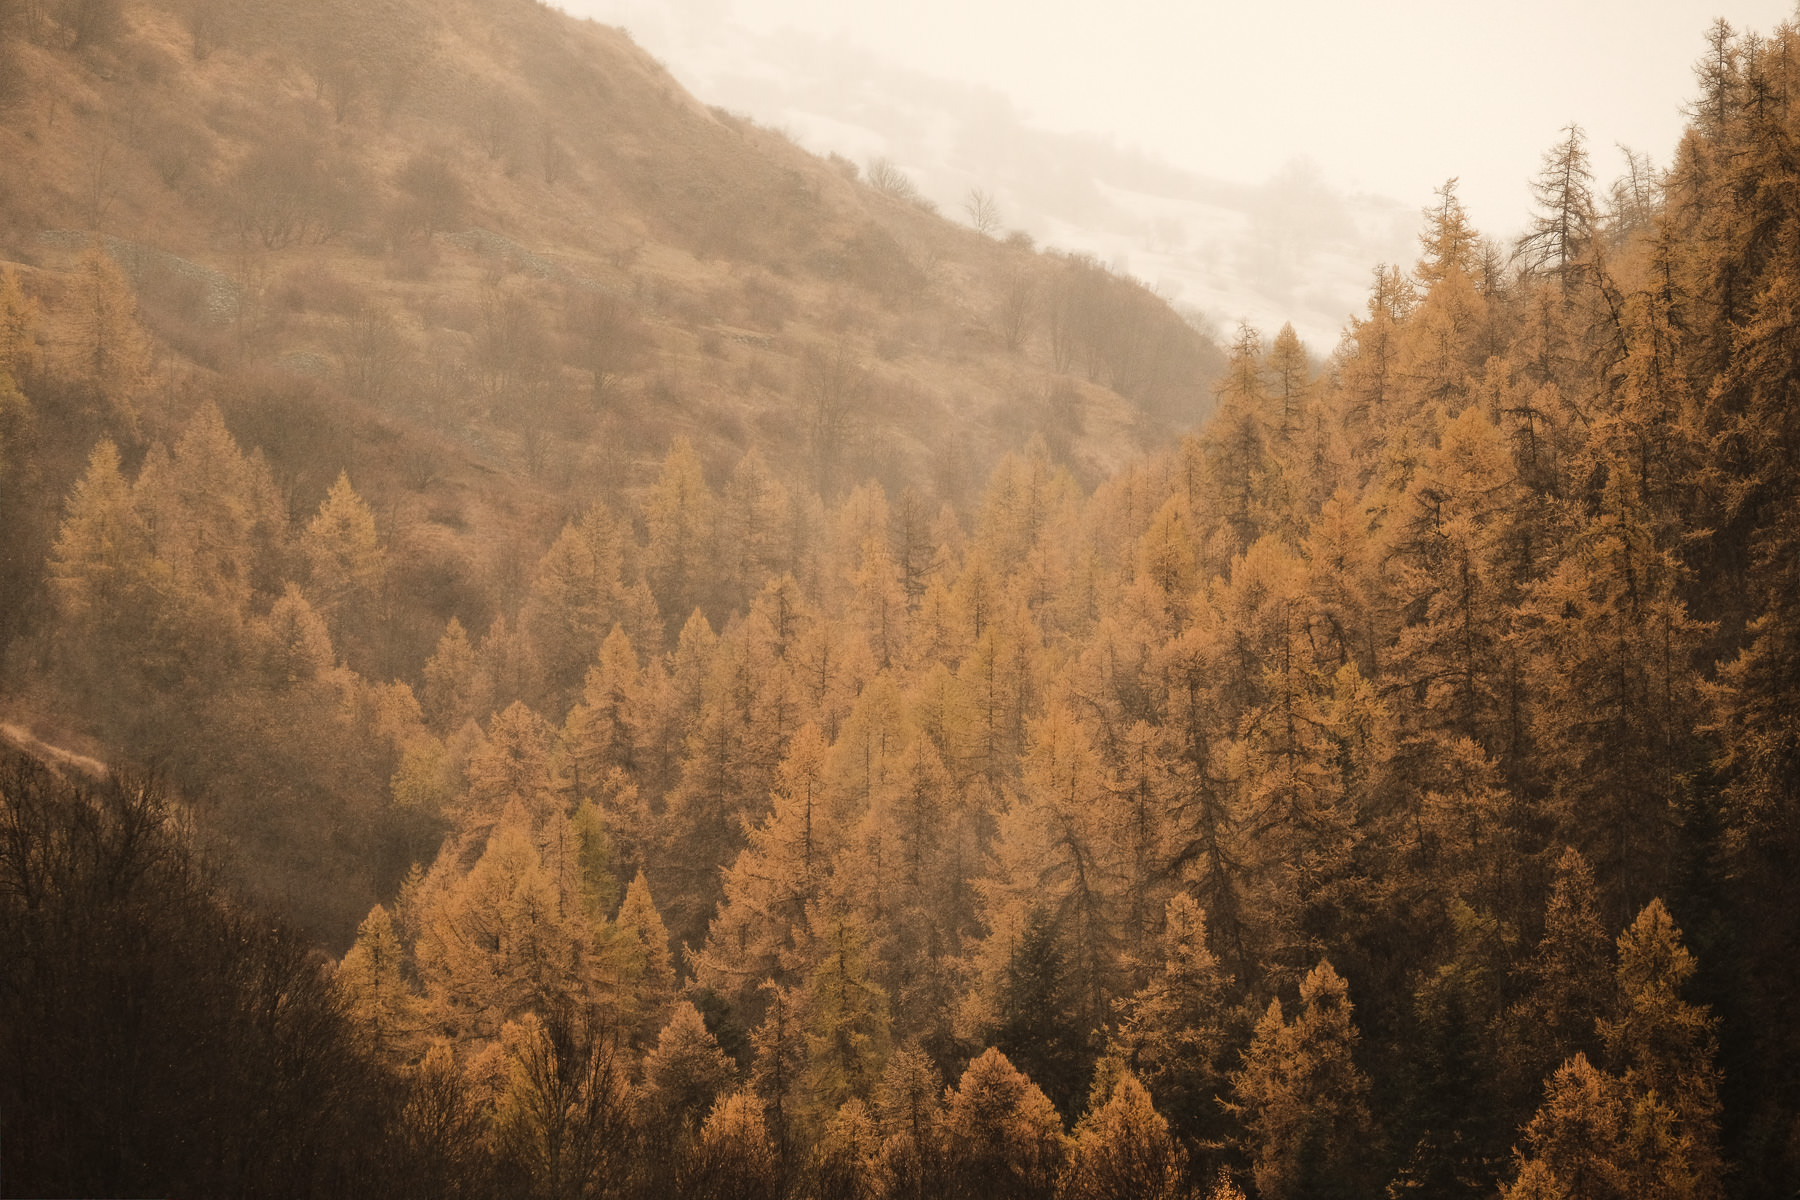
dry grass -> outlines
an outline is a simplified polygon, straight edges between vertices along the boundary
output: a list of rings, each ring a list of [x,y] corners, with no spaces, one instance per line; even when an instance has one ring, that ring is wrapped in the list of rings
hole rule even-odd
[[[183,6],[158,0],[125,6],[125,27],[110,44],[78,51],[15,39],[9,54],[27,84],[0,114],[0,256],[41,265],[34,289],[47,295],[84,240],[44,241],[44,230],[101,231],[232,280],[242,303],[221,315],[180,274],[137,280],[145,316],[171,367],[232,378],[240,434],[264,445],[303,506],[345,465],[369,492],[418,500],[386,507],[394,523],[431,530],[432,553],[492,558],[500,546],[544,542],[575,495],[618,494],[647,480],[672,437],[687,436],[708,462],[727,465],[752,444],[792,482],[809,479],[799,379],[807,346],[843,344],[873,380],[847,466],[958,500],[1033,431],[1038,410],[1018,397],[1047,395],[1056,376],[1037,338],[1008,351],[991,323],[1006,287],[1023,273],[1053,280],[1058,263],[991,240],[870,187],[769,129],[701,106],[623,33],[534,5],[463,0],[357,5],[345,0],[243,3],[207,35],[202,58]],[[1082,419],[1054,443],[1085,476],[1101,474],[1136,451],[1144,420],[1140,406],[1101,386],[1073,382]],[[570,326],[583,296],[619,296],[642,343],[627,373],[596,390]],[[504,293],[533,334],[524,364],[501,370],[484,304]],[[440,166],[454,193],[428,221],[402,174],[422,153]],[[299,192],[298,232],[272,234],[260,204],[290,201]],[[290,153],[291,174],[263,169],[272,146]],[[165,435],[174,415],[151,410],[145,436]],[[386,332],[356,325],[368,311],[382,313]]]

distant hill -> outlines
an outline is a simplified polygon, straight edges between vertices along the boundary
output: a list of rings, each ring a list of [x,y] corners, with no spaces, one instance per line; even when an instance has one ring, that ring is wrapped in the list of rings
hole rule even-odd
[[[341,466],[367,491],[410,490],[477,533],[518,502],[558,510],[530,532],[545,542],[565,511],[641,486],[676,436],[689,437],[715,479],[754,445],[779,473],[829,493],[867,475],[953,500],[969,494],[1000,454],[1039,432],[1078,475],[1093,481],[1170,430],[1190,427],[1207,411],[1220,353],[1147,289],[1100,269],[996,241],[932,214],[900,176],[876,188],[768,130],[699,104],[624,33],[519,0],[447,3],[94,2],[55,21],[26,6],[15,13],[0,141],[0,257],[31,268],[28,285],[49,299],[94,233],[129,273],[160,349],[165,383],[144,410],[144,439],[165,436],[201,391],[254,394],[221,402],[238,438],[265,448],[297,511],[314,506]]]
[[[1086,252],[1142,277],[1181,307],[1200,313],[1227,335],[1240,319],[1271,331],[1289,321],[1319,355],[1333,350],[1349,316],[1361,313],[1373,263],[1409,263],[1417,256],[1417,210],[1397,199],[1337,188],[1308,163],[1295,161],[1261,182],[1229,182],[1230,163],[1209,174],[1186,170],[1106,138],[1040,129],[998,90],[911,70],[858,45],[793,31],[756,29],[710,0],[566,0],[565,7],[625,27],[702,98],[787,130],[811,150],[840,153],[861,163],[881,156],[898,164],[953,218],[967,221],[962,202],[972,186],[993,196],[1003,220],[1049,245]],[[1221,119],[1219,114],[1195,114],[1195,122]]]

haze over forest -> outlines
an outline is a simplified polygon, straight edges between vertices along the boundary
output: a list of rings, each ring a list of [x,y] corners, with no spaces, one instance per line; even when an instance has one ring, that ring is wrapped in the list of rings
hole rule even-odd
[[[0,0],[0,1195],[689,1197],[1249,1200],[1420,1195],[1574,1200],[1793,1196],[1800,1179],[1800,421],[1800,28],[1697,26],[1678,142],[1612,160],[1576,119],[1549,133],[1521,211],[1486,229],[1459,193],[1454,145],[1428,199],[1383,201],[1305,173],[1228,184],[1085,134],[1045,132],[996,95],[835,44],[686,26],[745,102],[694,94],[628,33],[530,0]]]

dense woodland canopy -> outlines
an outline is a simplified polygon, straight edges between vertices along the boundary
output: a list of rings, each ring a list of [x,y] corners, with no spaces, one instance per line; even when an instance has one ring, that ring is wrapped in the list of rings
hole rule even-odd
[[[1665,171],[1642,161],[1604,188],[1576,125],[1545,155],[1530,233],[1505,246],[1471,228],[1450,180],[1424,215],[1419,262],[1375,269],[1367,307],[1323,360],[1291,331],[1236,330],[1209,421],[1088,487],[1044,436],[1004,457],[974,499],[773,467],[754,446],[722,474],[677,438],[650,483],[572,518],[485,629],[449,620],[426,660],[396,665],[391,642],[407,610],[377,516],[346,472],[306,512],[289,508],[264,456],[203,399],[171,442],[137,443],[132,390],[152,366],[129,286],[97,245],[52,308],[8,276],[0,294],[0,450],[13,561],[41,574],[44,603],[15,622],[9,681],[147,772],[96,782],[16,756],[0,776],[0,1185],[11,1193],[340,1194],[347,1188],[437,1195],[847,1197],[1787,1196],[1800,1176],[1800,493],[1800,30],[1738,35],[1720,23],[1707,41],[1689,128]],[[70,404],[107,432],[34,544],[34,428]],[[52,322],[82,354],[43,351]],[[342,957],[321,963],[291,921]]]

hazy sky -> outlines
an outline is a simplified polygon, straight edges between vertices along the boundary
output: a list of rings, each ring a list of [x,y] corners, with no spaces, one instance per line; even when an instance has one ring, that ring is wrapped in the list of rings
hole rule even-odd
[[[1423,206],[1434,186],[1453,173],[1478,225],[1498,234],[1519,228],[1529,203],[1525,182],[1564,124],[1574,119],[1587,128],[1602,183],[1616,174],[1618,141],[1666,161],[1678,135],[1704,31],[1715,16],[1765,32],[1795,11],[1792,0],[1523,0],[1482,4],[1435,0],[1237,2],[1138,0],[648,0],[688,21],[734,23],[764,35],[789,30],[847,42],[924,73],[992,86],[1037,124],[1056,130],[1102,133],[1210,177],[1249,182],[1265,178],[1292,159],[1311,160],[1332,183]],[[649,10],[645,0],[561,0],[571,12],[626,25]],[[645,38],[681,78],[684,63],[652,36]]]

